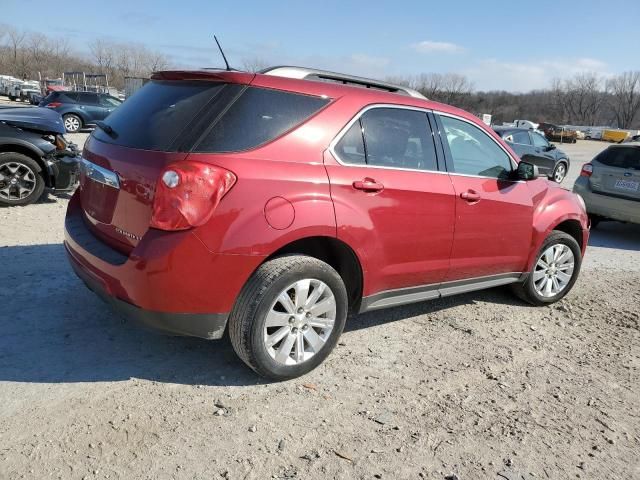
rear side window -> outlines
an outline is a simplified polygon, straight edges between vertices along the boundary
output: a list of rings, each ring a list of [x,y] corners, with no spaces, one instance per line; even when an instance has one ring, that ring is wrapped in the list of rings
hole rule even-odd
[[[355,122],[335,146],[334,150],[343,163],[354,164],[366,164],[376,166],[437,171],[436,153],[426,112],[396,108],[376,108],[367,111]]]
[[[504,140],[508,142],[526,145],[531,145],[531,142],[528,131],[515,131],[504,137]]]
[[[325,98],[255,87],[249,87],[231,106],[227,112],[214,124],[195,149],[199,152],[209,152],[213,153],[242,151],[257,147],[274,139],[298,125],[314,114],[327,104],[329,100]]]
[[[110,135],[97,128],[92,135],[105,142],[139,149],[169,151],[180,134],[208,104],[210,100],[222,91],[225,84],[212,82],[164,81],[150,81],[111,113],[106,122],[113,130],[114,134]]]
[[[594,159],[607,166],[620,168],[640,170],[640,148],[632,147],[615,147],[604,150]]]

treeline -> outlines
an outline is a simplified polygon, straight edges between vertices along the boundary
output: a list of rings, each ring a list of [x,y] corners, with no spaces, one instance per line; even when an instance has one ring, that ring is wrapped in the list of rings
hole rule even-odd
[[[471,82],[465,76],[457,74],[423,74],[412,77],[392,77],[390,81],[406,85],[420,92],[430,99],[453,105],[478,114],[491,114],[494,123],[510,122],[516,119],[525,119],[537,122],[592,126],[611,126],[626,129],[640,129],[640,71],[633,71],[606,78],[594,73],[585,73],[577,74],[570,78],[553,80],[548,89],[536,90],[526,93],[512,93],[504,91],[475,91]]]
[[[54,38],[38,33],[21,30],[0,23],[0,74],[9,75],[22,79],[38,80],[40,75],[42,79],[62,77],[63,72],[78,71],[96,74],[107,74],[109,85],[120,89],[124,89],[124,76],[148,76],[154,71],[168,68],[170,63],[166,55],[149,49],[139,44],[119,43],[98,39],[89,44],[89,53],[82,54],[73,48],[67,38]]]

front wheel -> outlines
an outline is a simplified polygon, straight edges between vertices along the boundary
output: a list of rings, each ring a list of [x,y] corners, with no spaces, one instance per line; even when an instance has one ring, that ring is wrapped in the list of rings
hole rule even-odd
[[[526,280],[523,284],[513,285],[514,292],[522,299],[536,306],[540,306],[557,302],[561,299],[570,291],[578,277],[582,260],[580,247],[573,237],[561,231],[553,231],[543,243],[537,257],[533,267]]]
[[[563,162],[559,162],[561,163],[558,163],[553,172],[552,176],[554,181],[558,183],[562,182],[566,176],[567,172],[567,168],[565,163]]]
[[[13,206],[30,204],[38,200],[44,192],[45,184],[39,165],[31,158],[19,153],[9,152],[0,153],[0,205],[4,205]]]
[[[320,364],[333,350],[344,327],[347,315],[348,300],[345,286],[339,274],[329,265],[315,258],[299,255],[290,255],[273,259],[260,266],[247,283],[240,294],[229,319],[229,333],[234,350],[245,363],[260,375],[278,380],[290,379],[306,374]]]

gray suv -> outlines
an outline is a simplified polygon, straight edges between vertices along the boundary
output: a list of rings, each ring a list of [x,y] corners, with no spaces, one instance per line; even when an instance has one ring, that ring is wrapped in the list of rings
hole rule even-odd
[[[573,187],[573,191],[583,197],[593,228],[602,220],[607,219],[640,224],[640,142],[632,142],[611,146],[596,156],[591,162],[584,165],[580,174]]]

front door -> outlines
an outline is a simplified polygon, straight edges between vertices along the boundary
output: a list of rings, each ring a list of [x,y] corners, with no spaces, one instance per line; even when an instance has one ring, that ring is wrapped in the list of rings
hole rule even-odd
[[[512,171],[516,167],[509,154],[487,133],[469,121],[442,114],[438,116],[447,164],[456,194],[456,221],[450,271],[445,280],[479,279],[483,277],[521,272],[525,269],[532,238],[533,205],[530,190],[524,181],[513,180]]]
[[[433,136],[427,113],[420,110],[395,107],[376,107],[368,109],[359,117],[353,120],[325,154],[325,165],[329,176],[338,229],[337,237],[358,248],[365,275],[364,297],[385,291],[417,286],[436,285],[443,280],[448,270],[453,234],[455,200],[452,183],[447,173],[438,170]]]

